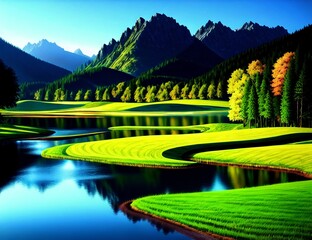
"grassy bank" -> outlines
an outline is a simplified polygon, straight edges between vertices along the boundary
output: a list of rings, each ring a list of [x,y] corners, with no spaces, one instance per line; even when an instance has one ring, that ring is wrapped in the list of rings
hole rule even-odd
[[[281,144],[287,142],[294,142],[304,138],[308,139],[312,139],[312,129],[302,128],[264,128],[262,129],[255,129],[233,130],[221,132],[211,132],[175,135],[144,136],[82,143],[54,147],[43,151],[42,156],[49,158],[58,158],[75,159],[125,165],[171,167],[193,165],[194,161],[184,161],[183,157],[195,151],[200,152],[219,149],[227,149],[251,146],[265,146],[275,144]],[[299,168],[301,163],[297,162]]]
[[[231,190],[215,192],[177,194],[162,195],[145,197],[136,200],[130,205],[135,209],[165,219],[173,221],[206,233],[212,233],[224,236],[242,239],[312,239],[312,206],[310,202],[312,197],[312,181],[304,181],[302,182],[296,182],[244,189]]]
[[[200,114],[206,114],[212,111],[219,111],[227,112],[228,108],[228,102],[224,101],[204,100],[174,100],[161,102],[147,103],[133,103],[111,102],[48,102],[28,100],[17,102],[17,107],[7,110],[1,110],[0,113],[3,115],[15,116],[26,115],[38,115],[61,116],[116,116],[157,115],[190,115],[195,113]]]
[[[55,132],[46,129],[24,126],[16,125],[4,124],[0,124],[0,141],[7,140],[13,140],[23,138],[27,138],[45,136],[51,135],[51,134]]]
[[[306,173],[310,174],[312,176],[312,143],[306,143],[304,144],[289,144],[274,146],[244,148],[225,150],[204,152],[198,153],[193,155],[193,159],[198,162],[207,163],[207,162],[212,163],[213,162],[249,166],[264,166],[277,168],[282,169],[292,169],[299,172]]]

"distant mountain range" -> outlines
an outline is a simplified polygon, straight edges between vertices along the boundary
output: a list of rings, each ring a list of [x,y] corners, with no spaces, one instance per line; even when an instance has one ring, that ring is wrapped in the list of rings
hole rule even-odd
[[[70,72],[64,69],[38,59],[26,53],[20,49],[8,43],[0,38],[0,58],[4,63],[6,65],[12,68],[15,72],[17,76],[19,83],[23,83],[28,82],[28,83],[37,82],[51,82],[64,76],[70,73]]]
[[[154,82],[157,84],[167,80],[186,81],[205,73],[224,60],[249,49],[288,35],[287,31],[281,26],[270,28],[253,22],[245,23],[239,30],[233,30],[219,22],[215,23],[209,21],[196,32],[193,36],[186,26],[181,25],[174,19],[163,14],[156,14],[149,20],[139,18],[132,28],[127,28],[121,35],[119,40],[112,39],[108,44],[104,44],[94,59],[84,55],[79,48],[73,53],[66,51],[61,47],[44,39],[34,44],[29,43],[23,48],[24,52],[0,39],[0,58],[7,65],[13,68],[19,77],[20,82],[50,82],[57,79],[56,87],[63,82],[72,88],[88,87],[93,89],[99,86],[106,86],[123,81],[130,81],[133,77],[138,77],[147,84]],[[55,65],[62,66],[63,68],[56,67]],[[71,75],[69,71],[75,71]]]
[[[86,63],[91,60],[91,57],[84,55],[80,49],[78,49],[73,53],[65,50],[61,47],[56,44],[48,41],[45,38],[37,43],[32,44],[28,43],[22,50],[26,52],[37,58],[50,63],[68,70],[73,71],[82,65]]]
[[[202,41],[207,46],[214,51],[219,55],[225,59],[242,52],[248,49],[253,48],[276,39],[284,36],[288,34],[287,30],[282,27],[278,26],[273,28],[266,27],[252,22],[246,23],[239,29],[235,31],[224,25],[220,22],[214,24],[211,20],[206,25],[201,27],[195,34],[195,37]]]
[[[242,28],[235,31],[225,26],[221,22],[215,23],[210,21],[199,29],[193,37],[187,27],[180,25],[174,19],[163,14],[157,14],[148,21],[140,17],[133,27],[128,29],[123,33],[118,41],[112,39],[108,45],[104,44],[97,57],[89,66],[103,66],[119,70],[137,76],[164,61],[174,57],[188,48],[193,42],[193,38],[195,37],[204,43],[206,47],[213,51],[218,55],[225,59],[251,48],[258,46],[288,34],[288,32],[282,27],[271,28],[250,22],[244,24]],[[203,54],[199,52],[196,54]]]

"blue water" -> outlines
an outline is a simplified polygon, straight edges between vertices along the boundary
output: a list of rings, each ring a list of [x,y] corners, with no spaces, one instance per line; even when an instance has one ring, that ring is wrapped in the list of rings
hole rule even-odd
[[[230,167],[203,166],[198,168],[177,170],[167,169],[154,169],[116,166],[77,161],[44,159],[40,155],[42,150],[49,147],[65,143],[103,139],[108,136],[103,135],[83,138],[57,141],[26,140],[0,145],[0,152],[7,152],[10,157],[1,156],[0,181],[0,240],[47,240],[128,239],[176,239],[188,239],[190,238],[176,231],[127,215],[119,209],[120,204],[126,201],[140,197],[155,194],[204,191],[216,191],[300,180],[305,179],[295,175],[277,172],[259,171]],[[55,128],[56,135],[71,134],[86,132],[85,127],[76,131]]]

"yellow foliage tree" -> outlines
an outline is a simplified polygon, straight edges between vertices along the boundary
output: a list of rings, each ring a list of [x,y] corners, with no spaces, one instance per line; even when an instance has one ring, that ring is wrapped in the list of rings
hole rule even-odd
[[[248,81],[249,77],[249,75],[245,73],[243,69],[236,69],[231,75],[231,77],[232,78],[228,79],[228,90],[227,92],[231,95],[229,99],[229,103],[230,107],[229,114],[228,116],[231,121],[238,121],[243,120],[242,116],[241,115],[241,110],[242,100],[244,88],[246,81]]]
[[[252,76],[258,73],[262,74],[264,70],[265,66],[265,65],[262,64],[260,60],[255,60],[253,61],[248,65],[247,72],[250,76]]]

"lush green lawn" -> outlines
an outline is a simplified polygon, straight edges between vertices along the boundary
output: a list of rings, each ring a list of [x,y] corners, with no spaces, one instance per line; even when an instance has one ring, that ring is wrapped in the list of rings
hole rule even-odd
[[[267,146],[268,145],[282,143],[286,141],[293,142],[303,137],[312,138],[312,129],[302,128],[265,128],[261,129],[252,129],[234,130],[219,132],[211,132],[175,135],[142,136],[108,140],[80,143],[63,146],[58,146],[44,150],[41,155],[48,158],[58,158],[75,159],[116,164],[145,166],[174,167],[193,165],[194,161],[186,161],[182,160],[182,156],[193,151],[202,152],[208,149],[215,150],[219,148],[226,149],[257,145]],[[67,154],[59,154],[59,152],[64,152]]]
[[[36,137],[49,135],[53,133],[54,132],[46,129],[24,126],[16,125],[4,124],[0,124],[0,140],[4,140],[15,139],[23,138]]]
[[[311,202],[312,190],[312,181],[297,182],[288,183],[259,187],[212,192],[158,195],[154,196],[144,197],[136,200],[130,205],[135,209],[183,224],[204,232],[208,232],[239,239],[312,239],[312,206]]]
[[[235,164],[239,164],[251,166],[264,166],[280,168],[285,169],[293,169],[301,172],[310,174],[312,177],[312,143],[308,143],[304,144],[288,144],[282,145],[261,147],[243,148],[215,151],[211,151],[198,153],[192,156],[194,159],[203,163],[207,162],[211,162]]]
[[[260,187],[213,192],[172,194],[144,197],[136,200],[130,205],[135,209],[183,224],[204,232],[208,232],[239,239],[312,239],[312,206],[311,202],[312,196],[312,181],[305,181],[290,183],[278,184]]]
[[[224,101],[204,100],[175,100],[151,103],[133,103],[111,102],[48,102],[28,100],[17,102],[17,107],[6,110],[1,110],[0,113],[4,115],[53,115],[51,116],[60,115],[96,115],[100,116],[105,115],[129,116],[134,115],[186,115],[197,113],[207,114],[207,112],[216,111],[221,112],[219,111],[227,112],[228,108],[228,102]]]

